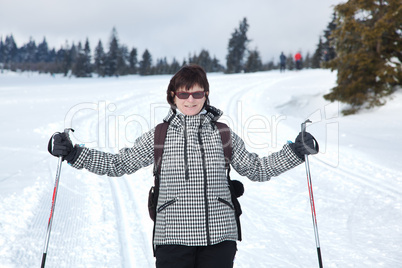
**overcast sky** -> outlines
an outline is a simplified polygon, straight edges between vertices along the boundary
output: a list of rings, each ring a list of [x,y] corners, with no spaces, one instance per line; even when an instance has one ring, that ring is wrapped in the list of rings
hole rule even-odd
[[[58,49],[68,41],[69,45],[73,43],[84,42],[88,37],[92,52],[100,39],[107,50],[112,28],[116,28],[120,44],[126,45],[130,50],[134,47],[138,50],[139,60],[146,48],[150,51],[154,62],[158,58],[166,57],[170,63],[174,57],[180,62],[190,54],[198,53],[204,48],[219,59],[225,67],[228,41],[232,34],[245,16],[249,24],[248,38],[252,40],[249,44],[249,49],[258,49],[264,63],[272,59],[277,60],[282,50],[286,55],[300,51],[304,54],[308,52],[314,53],[319,38],[331,20],[334,6],[347,0],[204,0],[196,1],[174,0],[54,0],[0,0],[0,36],[4,40],[7,35],[13,34],[18,47],[28,42],[31,36],[39,44],[45,36],[49,47]]]

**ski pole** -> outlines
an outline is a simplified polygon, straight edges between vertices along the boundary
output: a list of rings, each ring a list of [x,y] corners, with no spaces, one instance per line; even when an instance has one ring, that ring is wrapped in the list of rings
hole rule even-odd
[[[309,155],[305,154],[305,163],[309,193],[312,216],[312,217],[314,229],[315,239],[318,257],[319,267],[323,268],[321,253],[320,246],[318,231],[316,215],[315,208],[313,193],[311,176],[310,171],[308,156]],[[303,123],[301,125],[302,137],[304,138],[304,133],[306,130],[306,124],[312,122],[308,119]],[[304,139],[303,141],[304,144]]]
[[[57,168],[55,181],[52,199],[52,202],[50,214],[48,222],[47,232],[45,242],[42,259],[41,268],[44,268],[45,266],[46,259],[50,236],[52,225],[56,201],[59,182],[61,170],[62,163],[63,161],[63,157],[59,155],[58,160],[58,164]],[[67,128],[63,131],[65,132],[68,139],[69,139],[69,133],[67,133],[71,130],[74,131],[73,129]],[[49,150],[53,143],[53,138],[52,136],[51,142],[52,144],[49,144]]]

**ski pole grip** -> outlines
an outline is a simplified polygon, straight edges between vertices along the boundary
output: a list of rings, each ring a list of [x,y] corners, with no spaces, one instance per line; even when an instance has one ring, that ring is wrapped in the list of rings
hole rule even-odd
[[[312,123],[312,121],[308,119],[306,121],[301,124],[301,131],[303,134],[306,130],[306,124],[308,123]]]
[[[48,143],[48,151],[50,154],[54,154],[52,153],[53,151],[53,144],[54,136],[58,134],[60,134],[60,132],[55,132],[50,139]],[[72,142],[70,138],[69,133],[70,131],[74,132],[74,129],[70,128],[66,128],[65,130],[64,128],[64,132],[66,135],[66,137],[71,144],[72,144]]]
[[[55,135],[60,134],[60,132],[57,132],[53,134],[48,143],[48,152],[53,155],[53,140]]]

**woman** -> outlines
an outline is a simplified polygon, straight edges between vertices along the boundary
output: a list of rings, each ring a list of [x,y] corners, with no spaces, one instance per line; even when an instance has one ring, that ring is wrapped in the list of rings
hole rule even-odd
[[[237,226],[226,175],[224,154],[220,135],[215,123],[223,113],[219,110],[209,105],[209,85],[205,71],[198,65],[184,66],[171,78],[167,91],[167,100],[171,108],[164,121],[169,122],[164,147],[160,177],[160,190],[158,199],[154,241],[156,261],[156,267],[214,267],[219,268],[232,267],[238,238]],[[74,167],[80,169],[84,168],[99,175],[118,176],[133,173],[143,167],[154,164],[154,128],[137,139],[132,148],[121,149],[117,155],[72,145],[65,133],[58,134],[53,137],[53,155],[62,157]],[[241,175],[255,181],[268,181],[272,176],[276,176],[302,163],[306,154],[315,153],[313,138],[309,133],[299,134],[294,143],[284,145],[280,151],[261,158],[247,151],[241,138],[231,131],[232,151],[231,165]]]

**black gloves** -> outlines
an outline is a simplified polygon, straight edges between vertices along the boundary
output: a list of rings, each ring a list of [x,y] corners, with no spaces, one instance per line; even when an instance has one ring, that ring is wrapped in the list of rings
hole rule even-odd
[[[69,163],[73,164],[78,157],[82,149],[78,146],[73,147],[71,140],[65,132],[62,133],[56,133],[50,138],[48,148],[49,153],[57,157],[62,156],[64,162],[65,159],[68,163]]]
[[[300,132],[296,139],[294,143],[289,144],[289,145],[294,152],[300,159],[305,160],[305,155],[316,154],[317,154],[319,150],[319,146],[317,141],[316,140],[310,133],[306,132]]]

